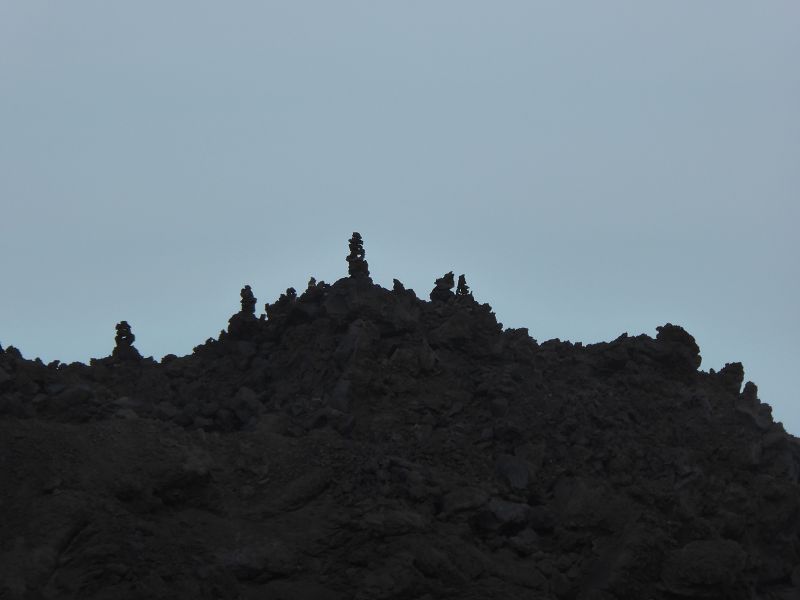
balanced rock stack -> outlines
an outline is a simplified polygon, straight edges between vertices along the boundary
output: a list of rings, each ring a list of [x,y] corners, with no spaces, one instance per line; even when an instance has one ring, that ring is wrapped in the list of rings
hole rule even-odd
[[[122,321],[116,325],[115,347],[112,353],[112,357],[118,360],[124,361],[141,359],[141,355],[133,345],[135,340],[135,336],[132,332],[130,325],[126,321]]]
[[[451,271],[440,278],[436,279],[434,288],[430,294],[430,300],[438,302],[447,302],[455,296],[452,291],[455,285],[454,273]]]

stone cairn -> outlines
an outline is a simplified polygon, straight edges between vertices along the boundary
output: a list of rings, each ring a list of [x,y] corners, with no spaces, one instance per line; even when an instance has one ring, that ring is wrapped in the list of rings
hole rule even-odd
[[[365,251],[363,246],[363,242],[361,234],[357,232],[353,232],[352,236],[349,241],[349,246],[350,252],[346,259],[348,263],[348,271],[350,277],[369,277],[368,263],[365,259]]]
[[[255,315],[255,309],[257,300],[253,293],[250,285],[245,285],[240,292],[241,298],[241,313],[246,314]]]
[[[468,284],[467,286],[465,275],[461,274],[458,279],[458,282],[456,290],[456,296],[460,298],[472,298],[472,292],[471,294]]]
[[[121,321],[116,326],[115,347],[112,353],[112,357],[119,360],[131,360],[140,359],[141,355],[133,345],[136,336],[132,333],[131,327],[127,321]]]
[[[241,310],[229,319],[228,334],[235,338],[245,338],[249,335],[252,325],[256,320],[255,311],[257,300],[253,293],[250,285],[245,285],[240,292]]]
[[[452,290],[455,286],[455,282],[454,273],[451,271],[436,280],[434,289],[431,291],[430,296],[431,301],[435,301],[446,302],[453,298],[454,294]]]

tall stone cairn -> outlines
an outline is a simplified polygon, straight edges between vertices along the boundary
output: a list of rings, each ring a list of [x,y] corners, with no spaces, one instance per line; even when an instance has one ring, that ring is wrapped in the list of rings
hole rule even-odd
[[[135,340],[135,336],[132,332],[131,328],[127,321],[122,321],[116,325],[115,343],[117,348],[132,347]]]
[[[350,277],[369,277],[368,263],[365,259],[365,251],[363,246],[363,242],[361,234],[357,232],[353,232],[352,236],[349,241],[349,246],[350,252],[346,259],[348,263],[348,271]]]
[[[241,313],[246,314],[255,315],[255,309],[257,300],[253,293],[250,285],[245,285],[240,292],[241,298]]]
[[[468,284],[467,286],[465,275],[461,274],[458,279],[458,282],[456,290],[456,296],[461,297],[472,297],[472,292],[471,294]]]

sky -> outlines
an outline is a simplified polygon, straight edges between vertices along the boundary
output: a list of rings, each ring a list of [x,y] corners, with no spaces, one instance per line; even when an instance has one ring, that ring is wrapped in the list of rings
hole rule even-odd
[[[800,406],[795,382],[800,332],[798,267],[800,192],[800,5],[796,1],[542,2],[448,0],[391,2],[219,1],[0,0],[0,344],[17,346],[26,357],[73,362],[110,354],[116,321],[130,321],[143,355],[185,354],[220,331],[239,306],[239,289],[249,283],[262,306],[290,286],[303,290],[310,275],[331,282],[346,275],[347,241],[353,231],[362,233],[373,280],[390,288],[394,276],[426,298],[436,278],[451,270],[465,274],[478,302],[489,302],[505,327],[526,327],[539,342],[554,338],[589,343],[646,333],[667,322],[683,325],[700,344],[704,371],[738,360],[788,431],[800,436]]]

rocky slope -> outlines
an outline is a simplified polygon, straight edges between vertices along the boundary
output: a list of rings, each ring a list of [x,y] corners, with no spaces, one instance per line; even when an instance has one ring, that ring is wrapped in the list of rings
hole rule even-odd
[[[312,281],[300,296],[291,289],[257,318],[252,289],[242,289],[242,310],[232,317],[228,329],[184,357],[166,356],[160,363],[139,356],[129,324],[119,323],[113,355],[86,365],[25,360],[12,346],[0,351],[0,599],[240,598],[286,600],[484,598],[635,599],[689,598],[800,599],[799,442],[774,421],[736,362],[719,371],[699,372],[700,354],[692,336],[676,325],[658,326],[656,337],[623,335],[611,342],[585,346],[553,340],[538,344],[524,329],[502,329],[488,305],[475,302],[463,277],[443,276],[425,302],[397,281],[392,291],[371,283],[360,236],[353,235],[348,276],[331,285]]]

